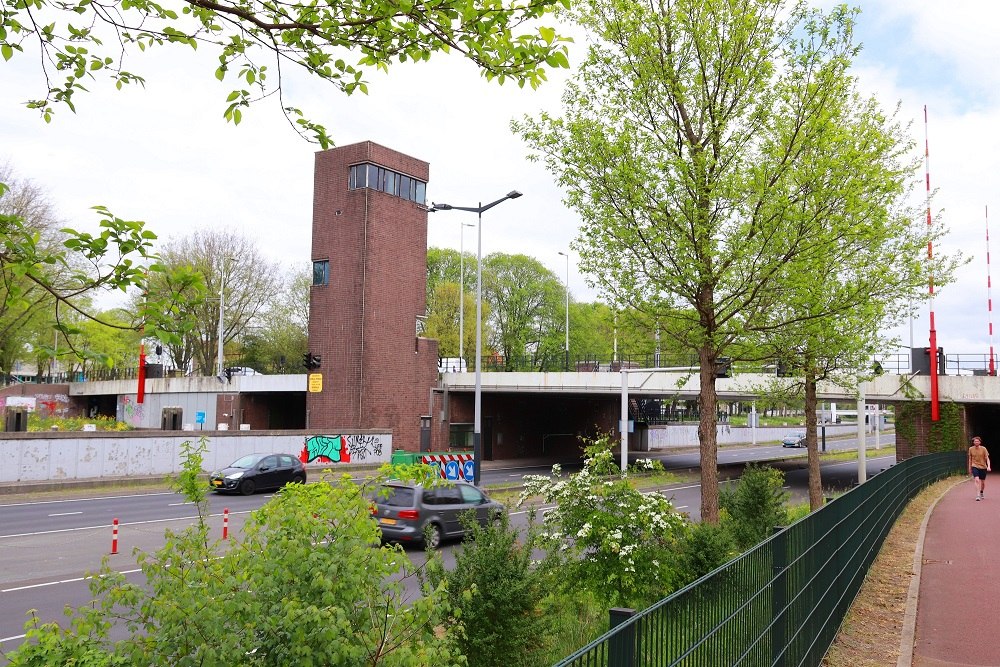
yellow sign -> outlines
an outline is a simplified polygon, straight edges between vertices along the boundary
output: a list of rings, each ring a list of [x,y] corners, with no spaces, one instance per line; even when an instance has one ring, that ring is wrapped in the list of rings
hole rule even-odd
[[[319,373],[310,373],[308,376],[308,391],[311,393],[318,393],[322,392],[323,384],[323,376]]]

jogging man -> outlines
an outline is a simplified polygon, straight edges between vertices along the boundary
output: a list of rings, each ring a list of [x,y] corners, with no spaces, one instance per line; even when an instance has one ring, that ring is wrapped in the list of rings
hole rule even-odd
[[[991,469],[988,450],[982,446],[982,442],[980,436],[975,436],[972,440],[972,445],[968,451],[968,471],[974,478],[978,492],[976,497],[976,501],[981,501],[984,497],[984,492],[986,475]]]

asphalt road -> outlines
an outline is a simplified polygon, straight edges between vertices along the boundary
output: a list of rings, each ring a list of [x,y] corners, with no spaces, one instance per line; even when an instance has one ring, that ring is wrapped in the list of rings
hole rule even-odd
[[[91,599],[86,574],[99,568],[103,558],[108,558],[113,568],[136,580],[140,577],[133,550],[153,551],[162,544],[164,528],[179,530],[195,519],[197,510],[176,493],[161,492],[41,501],[11,502],[0,504],[0,651],[9,651],[21,642],[29,610],[34,609],[41,621],[64,621],[63,608],[84,605]],[[208,525],[221,538],[224,508],[229,510],[229,531],[237,535],[250,512],[267,502],[272,494],[259,494],[251,497],[210,495]],[[768,446],[719,450],[720,467],[739,462],[768,460],[803,452]],[[689,514],[695,520],[699,519],[700,483],[686,483],[663,488],[678,510]],[[525,475],[550,473],[550,464],[483,470],[484,485],[515,484]],[[829,489],[848,489],[856,483],[857,461],[827,463],[823,468],[824,486]],[[783,462],[787,487],[796,501],[806,499],[808,475],[803,458]],[[652,453],[670,469],[698,468],[698,452]],[[894,457],[881,457],[870,449],[867,468],[869,477],[892,464]],[[118,553],[112,556],[112,520],[119,519]],[[420,548],[407,551],[415,568],[423,563],[424,555]],[[526,512],[516,511],[512,513],[512,524],[518,526],[527,523]],[[828,449],[854,447],[856,440],[828,442]],[[447,564],[453,561],[454,543],[442,549]],[[893,438],[882,435],[882,445],[891,444]],[[414,581],[410,595],[418,595]]]

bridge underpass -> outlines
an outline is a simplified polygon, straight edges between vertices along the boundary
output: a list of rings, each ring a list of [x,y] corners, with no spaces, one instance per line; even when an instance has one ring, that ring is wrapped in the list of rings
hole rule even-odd
[[[481,375],[484,456],[487,460],[535,456],[579,455],[579,436],[592,437],[599,433],[611,433],[618,440],[623,377],[621,372],[485,373]],[[992,445],[992,434],[1000,430],[1000,383],[995,376],[971,375],[939,376],[940,403],[957,405],[957,411],[932,427],[929,413],[930,379],[927,375],[886,374],[861,384],[867,405],[875,403],[897,409],[897,456],[900,460],[926,452],[935,432],[947,431],[955,449],[967,444],[974,433],[981,434],[986,445]],[[442,428],[452,430],[452,443],[462,446],[462,433],[472,433],[474,373],[451,373],[442,375],[439,406]],[[698,395],[698,374],[653,369],[646,372],[631,368],[626,375],[628,399],[648,398],[696,400]],[[750,402],[759,398],[767,389],[790,385],[795,379],[756,373],[718,379],[716,386],[720,402]],[[818,388],[819,401],[834,402],[854,410],[858,399],[857,390],[822,381]],[[632,433],[628,444],[631,451],[640,449],[637,434]],[[904,414],[911,424],[899,424],[900,416]],[[996,450],[1000,456],[1000,438]]]

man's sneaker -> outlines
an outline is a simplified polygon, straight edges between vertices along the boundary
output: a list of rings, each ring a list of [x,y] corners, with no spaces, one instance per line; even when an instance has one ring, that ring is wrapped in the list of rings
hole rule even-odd
[[[982,499],[982,497],[977,495],[975,499],[977,501],[981,501]]]

